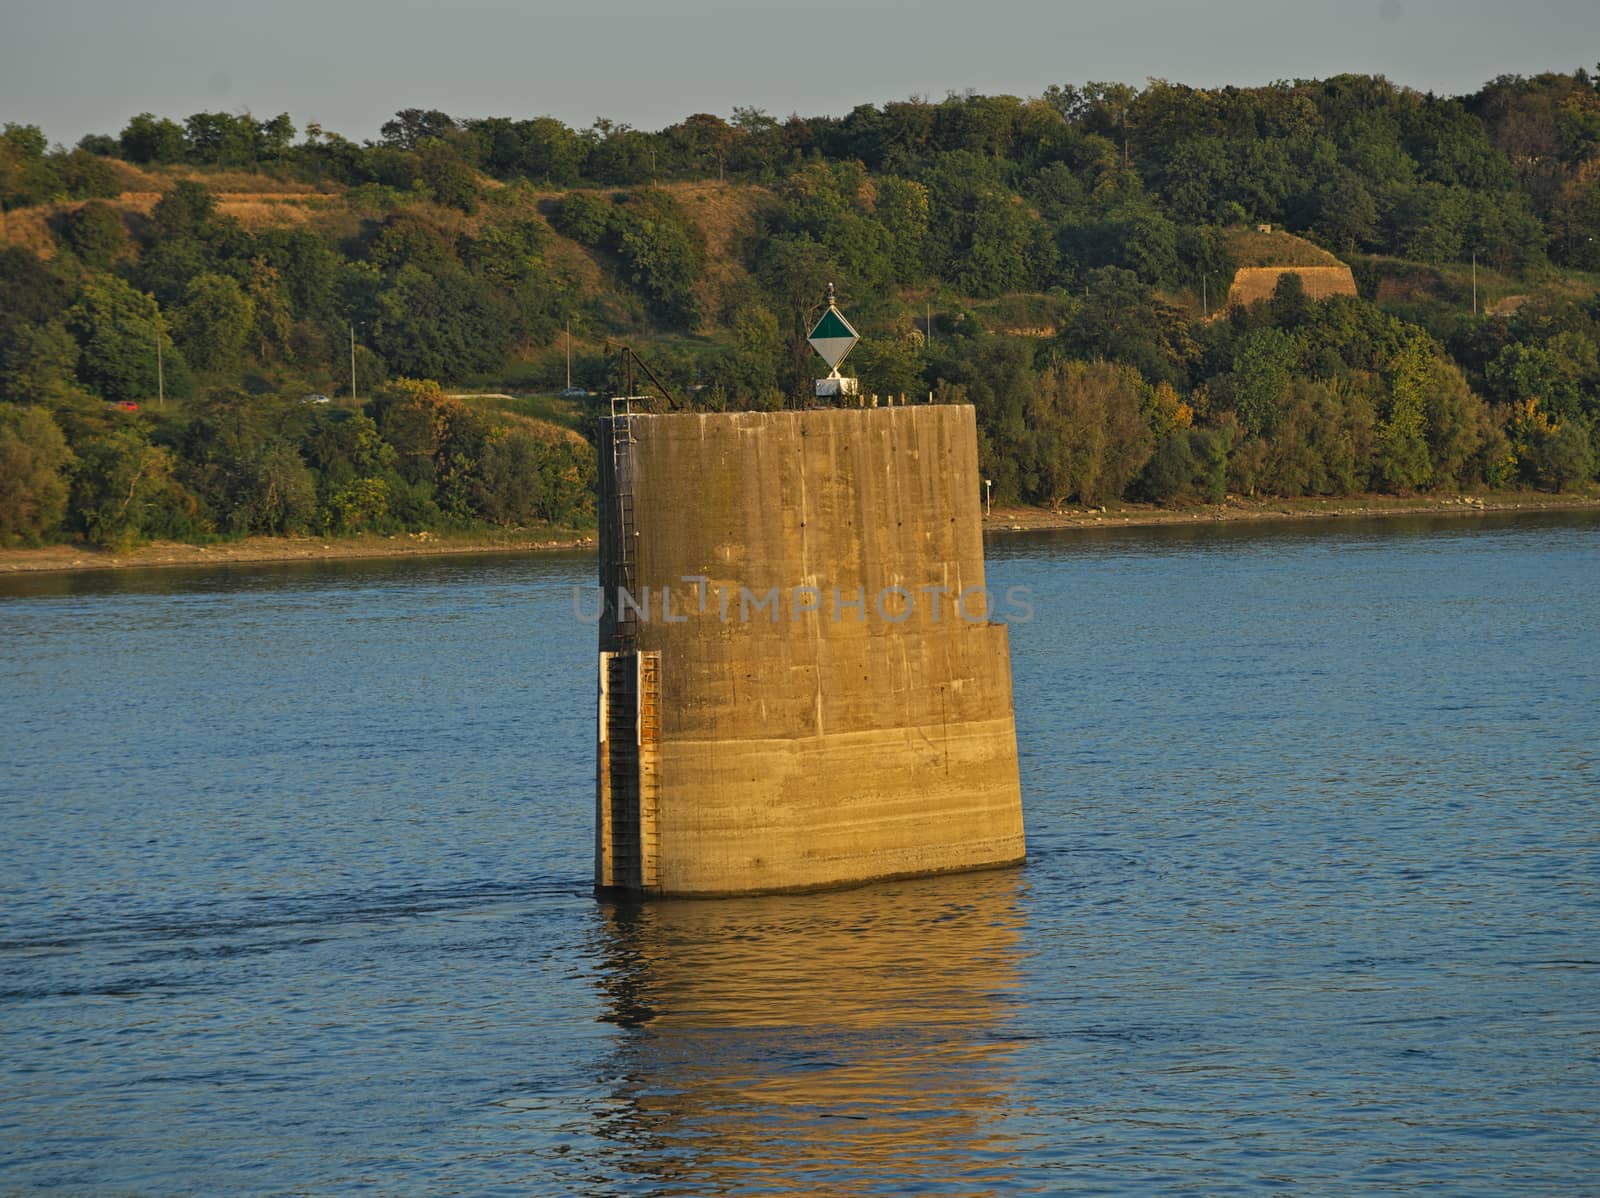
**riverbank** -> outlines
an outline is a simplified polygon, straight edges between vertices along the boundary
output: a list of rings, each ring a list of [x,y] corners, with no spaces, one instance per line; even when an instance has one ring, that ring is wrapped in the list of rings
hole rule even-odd
[[[475,534],[444,534],[428,532],[354,537],[252,537],[203,545],[157,541],[118,553],[81,545],[59,545],[37,548],[0,550],[0,575],[22,573],[335,560],[504,552],[526,552],[593,549],[596,540],[594,531],[552,529],[528,534],[479,533]]]
[[[438,534],[429,532],[355,537],[255,537],[203,545],[159,541],[118,553],[77,544],[0,550],[0,574],[373,558],[482,553],[594,549],[597,535],[591,530],[548,529],[533,533]],[[1600,493],[1561,494],[1523,491],[1484,495],[1403,497],[1368,495],[1333,498],[1251,499],[1230,496],[1223,504],[1176,508],[1127,503],[1083,508],[997,507],[983,519],[984,532],[1000,535],[1016,532],[1232,522],[1429,515],[1471,516],[1498,513],[1600,509]]]
[[[1555,494],[1534,491],[1498,492],[1482,495],[1449,495],[1400,497],[1384,495],[1362,495],[1331,498],[1255,499],[1231,496],[1222,504],[1172,508],[1141,504],[1119,503],[1093,507],[1065,507],[1059,510],[1027,507],[996,507],[984,520],[985,533],[1023,532],[1132,526],[1350,518],[1366,519],[1417,515],[1469,517],[1493,513],[1542,512],[1600,509],[1600,493],[1592,492]]]

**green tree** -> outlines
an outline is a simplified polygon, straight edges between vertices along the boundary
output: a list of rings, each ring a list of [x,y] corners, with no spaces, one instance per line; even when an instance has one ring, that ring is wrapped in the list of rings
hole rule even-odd
[[[1600,352],[1591,338],[1576,330],[1563,330],[1550,336],[1541,344],[1516,343],[1505,347],[1485,368],[1485,379],[1491,394],[1499,401],[1514,403],[1536,398],[1545,412],[1558,419],[1575,415],[1600,404],[1595,397],[1600,388]]]
[[[838,264],[824,247],[802,233],[771,237],[761,249],[758,261],[758,277],[772,301],[772,309],[779,323],[781,341],[778,359],[778,386],[788,397],[803,400],[812,395],[815,356],[807,340],[812,323],[819,314],[828,284],[843,278]]]
[[[61,431],[49,413],[41,407],[0,405],[0,546],[39,544],[60,525],[65,515],[69,490],[68,475],[75,460]]]
[[[861,386],[867,392],[892,396],[905,396],[915,400],[925,388],[923,374],[925,366],[924,339],[920,333],[907,331],[898,336],[865,337],[853,352],[851,362],[862,381]]]
[[[928,270],[928,242],[930,223],[930,193],[924,185],[907,179],[888,177],[878,181],[874,212],[890,239],[889,251],[893,276],[896,281],[907,283],[922,279]]]
[[[274,440],[242,463],[231,521],[235,530],[280,535],[309,530],[318,511],[314,478],[294,448],[282,440]]]
[[[1553,201],[1550,222],[1553,238],[1552,257],[1563,264],[1581,270],[1600,271],[1600,155],[1577,169],[1573,176],[1559,190]]]
[[[509,345],[510,331],[504,312],[479,282],[456,270],[433,275],[407,264],[395,276],[392,283],[379,294],[372,340],[391,372],[414,376],[455,380],[500,366]]]
[[[151,213],[151,230],[154,240],[159,241],[178,237],[199,235],[206,224],[214,218],[216,211],[216,197],[202,184],[192,180],[180,180],[158,200]]]
[[[250,262],[250,274],[244,288],[244,295],[253,312],[248,341],[257,360],[265,362],[277,357],[288,349],[292,331],[292,314],[288,294],[277,270],[260,257]]]
[[[64,394],[74,383],[79,354],[78,346],[61,319],[38,325],[24,324],[16,328],[12,335],[0,338],[0,396],[18,401],[37,402],[52,400]]]
[[[550,269],[544,262],[543,251],[549,235],[544,226],[529,220],[519,220],[484,228],[479,237],[468,242],[462,254],[474,276],[486,282],[498,295],[510,317],[512,334],[519,343],[549,341],[575,313],[577,285],[567,268]]]
[[[159,118],[147,112],[132,118],[120,134],[121,155],[128,161],[141,164],[164,164],[180,162],[186,156],[187,144],[183,128],[171,119]]]
[[[802,236],[823,246],[863,297],[882,294],[895,272],[891,256],[891,234],[874,213],[878,191],[860,163],[834,163],[816,162],[793,173],[779,188],[783,209],[775,227],[780,234]]]
[[[1225,498],[1228,437],[1215,429],[1177,428],[1158,441],[1156,449],[1133,487],[1137,497],[1162,504],[1179,504],[1193,502],[1221,503]]]
[[[782,343],[777,318],[754,297],[746,296],[730,312],[734,338],[734,349],[712,361],[706,373],[707,387],[711,394],[710,406],[716,409],[762,407],[772,398],[777,386],[776,374]]]
[[[123,426],[92,436],[75,446],[79,465],[74,475],[69,505],[74,523],[92,544],[121,551],[143,539],[159,520],[159,510],[168,497],[174,462],[169,450],[151,445],[139,428]]]
[[[31,402],[51,397],[72,381],[77,362],[77,345],[65,332],[64,317],[74,298],[74,288],[60,262],[47,264],[27,250],[15,246],[0,248],[0,397]]]
[[[704,238],[668,192],[652,189],[622,197],[616,205],[609,225],[609,244],[623,264],[628,278],[641,290],[659,316],[681,327],[691,327],[699,315],[699,299],[695,289],[704,266]]]
[[[1295,272],[1285,272],[1278,276],[1270,302],[1273,321],[1280,329],[1293,330],[1308,322],[1312,314],[1313,302],[1306,293],[1301,275]]]
[[[460,265],[452,238],[429,218],[415,211],[402,211],[391,215],[384,220],[368,250],[369,261],[388,271],[397,271],[409,265],[435,274],[458,269]]]
[[[570,191],[559,201],[553,220],[555,226],[560,232],[585,246],[596,247],[603,242],[610,224],[612,205],[607,197],[588,191]]]
[[[1580,418],[1569,418],[1559,422],[1535,444],[1531,464],[1539,483],[1559,492],[1576,483],[1587,481],[1595,472],[1595,461],[1589,425]]]
[[[596,121],[591,133],[585,172],[599,183],[612,186],[631,186],[653,181],[657,173],[659,148],[656,137],[602,118]]]
[[[1426,438],[1427,428],[1426,388],[1430,377],[1431,353],[1423,340],[1414,338],[1398,355],[1389,372],[1387,406],[1377,430],[1376,468],[1379,481],[1389,490],[1402,491],[1419,488],[1431,481],[1433,472]]]
[[[79,345],[78,380],[107,400],[143,399],[157,395],[157,338],[162,328],[159,310],[154,300],[133,290],[126,282],[114,276],[99,276],[85,286],[81,300],[67,313],[67,328]],[[169,352],[164,361],[168,389],[181,395],[185,374],[178,354]]]
[[[316,233],[305,229],[277,229],[265,231],[258,236],[256,245],[262,259],[275,270],[288,295],[292,314],[295,318],[326,322],[334,317],[338,306],[337,283],[341,262],[339,255]]]
[[[719,180],[724,179],[727,158],[737,137],[737,131],[719,117],[708,113],[697,113],[687,117],[680,123],[665,130],[666,136],[675,146],[691,171],[697,173],[714,171]]]
[[[1482,451],[1488,442],[1491,425],[1488,409],[1482,398],[1472,392],[1460,368],[1449,362],[1430,357],[1423,385],[1426,434],[1433,479],[1437,484],[1459,487],[1478,481]]]
[[[86,266],[96,270],[106,270],[127,246],[127,238],[121,217],[111,206],[99,201],[91,201],[67,213],[62,219],[62,241]]]
[[[953,249],[949,264],[952,271],[951,280],[960,291],[973,296],[990,297],[1009,291],[1029,289],[1035,283],[1030,270],[1029,254],[1032,244],[1030,217],[1018,197],[995,189],[974,198],[961,240]]]
[[[389,484],[383,477],[361,477],[351,479],[332,491],[327,503],[328,522],[334,527],[344,531],[354,531],[381,526],[389,515]]]
[[[218,274],[203,274],[191,280],[173,317],[173,332],[189,363],[200,370],[219,372],[236,369],[256,323],[256,305],[232,277]]]
[[[295,128],[288,113],[281,113],[274,117],[257,123],[256,139],[256,150],[258,161],[267,162],[277,162],[288,156],[295,133]]]
[[[190,236],[179,236],[159,241],[145,250],[131,271],[131,281],[140,289],[148,293],[165,308],[175,307],[181,300],[190,282],[199,275],[218,271],[214,257],[200,241]]]
[[[46,141],[42,132],[37,126],[8,123],[0,131],[0,210],[45,202],[65,196],[65,186],[45,155]]]
[[[61,182],[67,197],[73,199],[111,199],[120,195],[122,188],[119,175],[110,164],[102,158],[83,150],[75,150],[67,153],[55,152],[49,156],[49,165]]]
[[[1378,208],[1368,189],[1353,171],[1341,168],[1319,193],[1316,232],[1320,239],[1337,252],[1347,253],[1364,249],[1376,240],[1378,225]]]
[[[476,491],[485,431],[464,404],[445,395],[436,383],[429,380],[396,379],[369,406],[381,434],[397,453],[397,473],[406,485],[425,489],[430,502],[436,502],[439,510],[457,518],[470,518],[476,513]]]
[[[447,114],[437,109],[425,110],[414,108],[407,108],[397,112],[394,118],[384,123],[380,128],[380,133],[387,144],[406,150],[417,150],[427,142],[446,138],[457,126],[455,120]]]
[[[471,214],[477,212],[479,200],[479,189],[476,175],[472,168],[457,157],[443,143],[434,143],[425,148],[421,155],[421,172],[423,181],[438,203]]]
[[[202,112],[191,115],[185,122],[185,131],[190,159],[205,164],[240,167],[253,165],[259,157],[260,128],[249,114],[237,115],[220,112]]]
[[[490,522],[509,527],[536,521],[542,483],[540,468],[544,457],[544,446],[525,431],[501,427],[490,430],[484,439],[481,467],[475,480],[476,501],[480,511]]]
[[[1155,445],[1142,411],[1144,384],[1136,370],[1110,363],[1059,363],[1039,377],[1029,422],[1037,429],[1037,498],[1056,506],[1072,496],[1085,505],[1120,496],[1145,467]]]
[[[1282,400],[1288,388],[1296,365],[1294,340],[1278,328],[1267,327],[1255,330],[1242,339],[1233,359],[1233,385],[1236,411],[1246,430],[1252,433],[1270,436],[1277,424]]]
[[[576,184],[584,172],[591,145],[583,136],[553,117],[543,116],[519,124],[520,144],[516,167],[528,177],[558,185]]]
[[[1393,248],[1408,258],[1432,264],[1443,264],[1461,259],[1469,211],[1465,191],[1432,183],[1421,183],[1401,191],[1393,216],[1395,231]]]
[[[314,412],[298,446],[309,467],[314,470],[325,489],[339,486],[362,477],[381,477],[394,469],[398,460],[395,448],[383,440],[375,421],[365,413],[325,407],[321,407]]]
[[[1186,385],[1189,364],[1199,354],[1190,334],[1187,316],[1155,295],[1152,289],[1127,270],[1109,266],[1089,272],[1082,299],[1062,320],[1055,348],[1062,354],[1078,358],[1101,358],[1133,365],[1147,379]]]

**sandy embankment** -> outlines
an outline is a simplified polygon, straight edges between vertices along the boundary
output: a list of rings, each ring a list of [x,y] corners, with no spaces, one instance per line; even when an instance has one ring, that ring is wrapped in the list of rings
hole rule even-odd
[[[997,508],[984,520],[985,532],[1016,532],[1151,525],[1174,525],[1342,518],[1377,518],[1393,516],[1475,516],[1494,513],[1562,511],[1600,509],[1600,494],[1552,494],[1540,492],[1504,492],[1491,495],[1398,497],[1382,495],[1364,495],[1333,498],[1247,499],[1231,496],[1223,504],[1171,509],[1151,505],[1121,504],[1094,507],[1034,508]]]
[[[543,535],[471,536],[425,533],[345,538],[293,537],[255,537],[204,545],[160,541],[117,553],[81,545],[59,545],[40,548],[0,550],[0,574],[11,573],[333,560],[593,548],[595,534],[552,529]]]

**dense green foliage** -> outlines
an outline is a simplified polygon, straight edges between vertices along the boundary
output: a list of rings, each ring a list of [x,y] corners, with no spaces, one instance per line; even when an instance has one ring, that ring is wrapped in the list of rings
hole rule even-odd
[[[73,534],[108,544],[153,537],[581,519],[593,453],[539,425],[447,400],[438,388],[387,379],[521,379],[555,389],[566,328],[578,334],[577,381],[597,391],[621,385],[595,348],[607,336],[651,341],[648,357],[690,403],[715,408],[805,403],[817,370],[804,336],[830,281],[866,337],[849,362],[870,393],[963,399],[977,406],[984,468],[1001,502],[1216,501],[1227,493],[1286,495],[1586,483],[1600,465],[1600,301],[1586,271],[1600,271],[1600,85],[1583,72],[1497,79],[1470,97],[1437,97],[1359,76],[1204,91],[1169,83],[1052,88],[1036,99],[971,94],[858,107],[841,117],[696,114],[654,134],[603,121],[579,131],[549,117],[458,119],[436,110],[405,109],[365,145],[279,117],[199,113],[182,122],[140,113],[119,133],[52,150],[31,125],[0,131],[0,207],[46,206],[52,258],[15,246],[0,251],[1,538],[17,542]],[[1314,301],[1291,273],[1268,300],[1220,311],[1248,226],[1270,224],[1352,263],[1362,294]],[[252,171],[334,200],[307,219],[240,223],[205,182],[222,169]],[[1479,313],[1463,282],[1479,267],[1535,299]],[[165,189],[147,216],[115,202],[128,171]],[[300,402],[320,391],[345,397],[338,407]]]

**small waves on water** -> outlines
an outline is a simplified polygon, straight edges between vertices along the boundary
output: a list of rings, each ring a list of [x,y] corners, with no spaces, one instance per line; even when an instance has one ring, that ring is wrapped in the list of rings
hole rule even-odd
[[[0,752],[0,1192],[74,1195],[593,1194],[1574,1194],[1600,1176],[1600,988],[1594,627],[1600,524],[1590,520],[1017,538],[990,546],[990,587],[1030,586],[1036,618],[1010,630],[1030,853],[1026,867],[805,896],[616,906],[591,897],[593,633],[571,619],[570,587],[590,582],[589,561],[516,558],[321,566],[35,583],[0,601],[0,726],[19,730]]]

